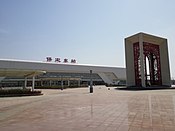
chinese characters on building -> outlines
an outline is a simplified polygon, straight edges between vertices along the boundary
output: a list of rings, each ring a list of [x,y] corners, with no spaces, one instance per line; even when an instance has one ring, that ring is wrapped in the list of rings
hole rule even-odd
[[[62,60],[60,58],[56,58],[55,57],[54,62],[62,63],[60,62],[65,63],[70,63],[68,62],[72,63],[76,63],[77,61],[75,59],[71,59],[69,62],[69,59],[66,58]],[[49,62],[53,62],[53,61],[52,57],[46,57],[46,61]]]
[[[46,57],[47,61],[47,62],[51,62],[52,60],[52,58],[50,57]]]
[[[55,58],[55,62],[61,62],[61,59],[59,58]]]

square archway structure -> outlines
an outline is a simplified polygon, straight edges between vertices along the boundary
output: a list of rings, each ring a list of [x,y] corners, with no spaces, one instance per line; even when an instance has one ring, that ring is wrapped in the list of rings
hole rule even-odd
[[[147,34],[141,32],[132,36],[125,38],[125,47],[126,67],[127,83],[127,87],[156,87],[163,86],[170,87],[171,85],[170,73],[169,62],[167,39]]]

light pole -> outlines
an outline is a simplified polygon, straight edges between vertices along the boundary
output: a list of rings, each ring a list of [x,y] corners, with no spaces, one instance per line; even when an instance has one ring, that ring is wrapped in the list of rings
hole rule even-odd
[[[90,70],[90,93],[93,93],[93,87],[92,84],[93,86],[92,75],[92,70]]]

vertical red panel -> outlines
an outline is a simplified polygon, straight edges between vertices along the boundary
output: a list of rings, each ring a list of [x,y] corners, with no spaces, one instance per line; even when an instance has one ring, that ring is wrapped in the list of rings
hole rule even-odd
[[[154,44],[145,42],[143,44],[144,60],[145,67],[144,68],[145,79],[147,87],[150,84],[148,84],[149,82],[152,86],[157,85],[162,85],[161,71],[160,56],[160,52],[159,45]],[[133,44],[134,60],[135,76],[135,85],[138,86],[142,86],[141,81],[140,60],[140,55],[139,42]],[[147,79],[148,76],[147,72],[146,57],[148,58],[149,64],[149,68],[150,74],[149,72],[150,78],[150,80]]]
[[[160,56],[160,52],[159,45],[149,43],[145,42],[144,43],[143,48],[145,57],[147,57],[149,61],[150,78],[150,81],[151,85],[162,85],[161,71]]]
[[[137,86],[141,86],[141,78],[140,65],[141,67],[140,62],[140,55],[139,42],[135,43],[133,45],[134,58],[134,62],[135,74],[135,85]]]

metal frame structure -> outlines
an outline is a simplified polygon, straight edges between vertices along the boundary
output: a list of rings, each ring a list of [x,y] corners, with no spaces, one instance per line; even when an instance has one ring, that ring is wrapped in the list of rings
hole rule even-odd
[[[152,86],[156,85],[161,86],[162,84],[161,70],[160,57],[160,52],[159,45],[154,44],[146,42],[143,42],[143,46],[144,62],[144,68],[145,80],[146,86]],[[141,86],[141,71],[140,66],[141,68],[140,59],[140,51],[139,42],[137,42],[133,44],[134,60],[135,79],[135,85],[137,86]],[[146,62],[146,57],[148,60],[148,65]],[[147,70],[148,68],[148,72]]]
[[[125,49],[126,67],[127,87],[147,87],[151,86],[151,88],[154,87],[171,87],[171,79],[169,63],[168,44],[168,40],[165,38],[148,34],[141,32],[136,34],[135,34],[126,38],[125,39]]]

